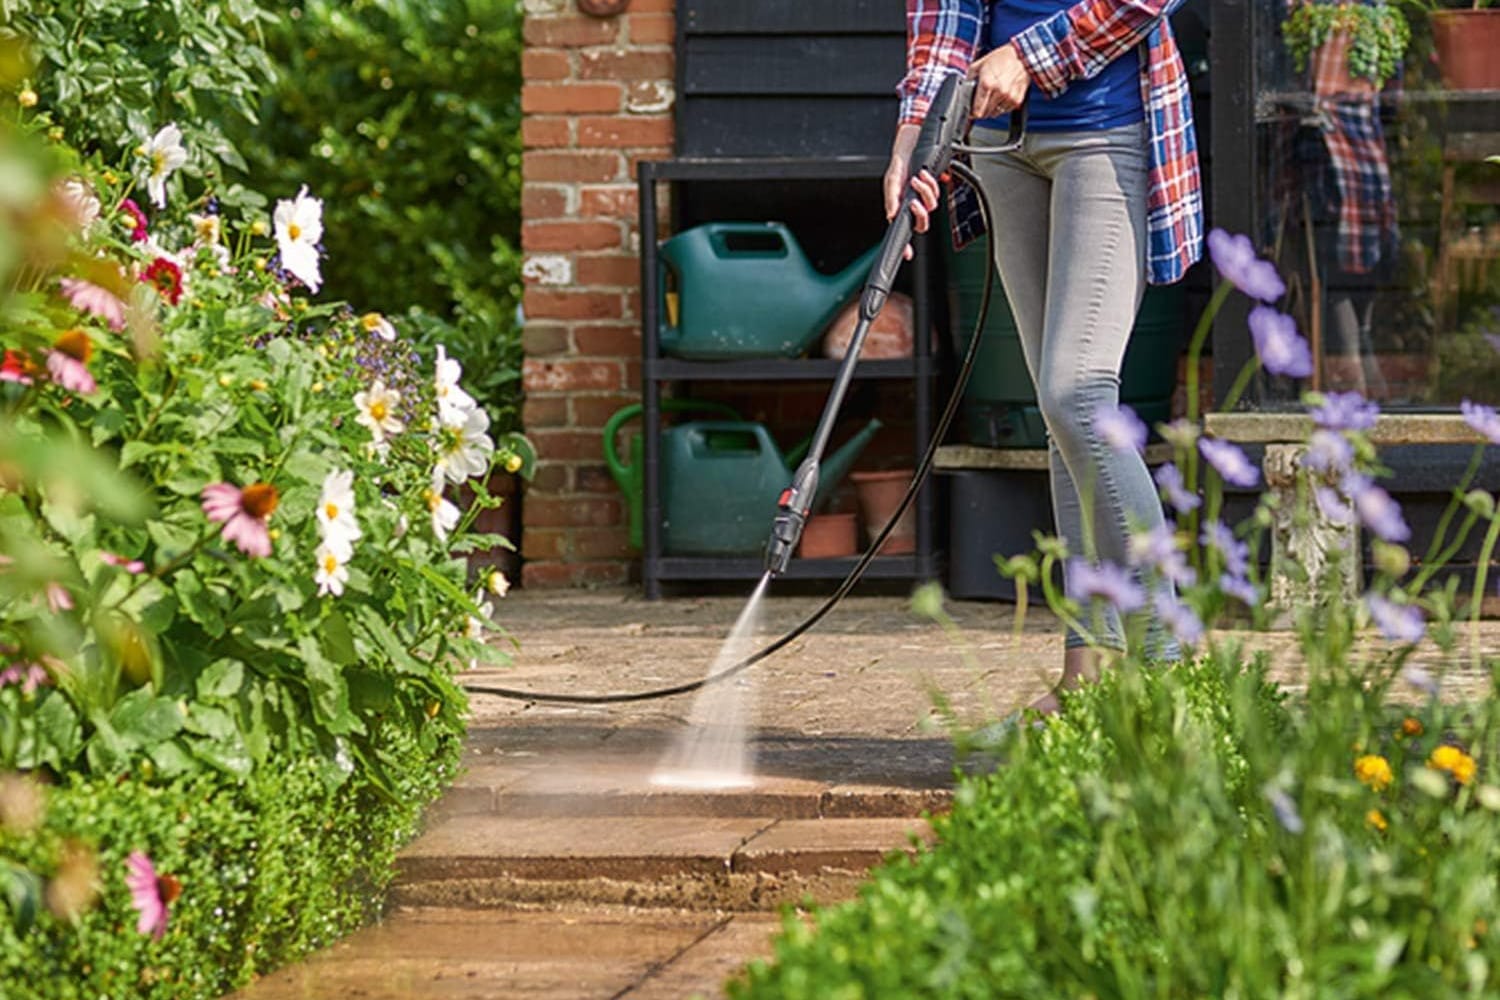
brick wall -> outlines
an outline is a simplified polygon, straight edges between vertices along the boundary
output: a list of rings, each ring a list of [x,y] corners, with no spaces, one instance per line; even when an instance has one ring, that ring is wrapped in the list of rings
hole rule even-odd
[[[574,0],[525,0],[522,244],[525,255],[525,427],[542,459],[523,503],[523,582],[531,587],[624,583],[632,566],[623,503],[602,459],[601,429],[610,413],[639,398],[639,272],[635,162],[670,155],[672,143],[674,0],[631,0],[627,13],[602,20],[579,13]]]

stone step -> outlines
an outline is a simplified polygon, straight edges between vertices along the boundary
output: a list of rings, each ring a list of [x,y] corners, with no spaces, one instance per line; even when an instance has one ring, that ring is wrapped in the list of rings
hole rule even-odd
[[[926,820],[912,818],[784,819],[773,817],[660,816],[520,817],[456,816],[437,824],[401,853],[393,899],[398,905],[488,908],[579,902],[736,911],[769,910],[810,896],[821,903],[849,897],[871,868],[893,851],[914,851],[913,840],[931,837]]]

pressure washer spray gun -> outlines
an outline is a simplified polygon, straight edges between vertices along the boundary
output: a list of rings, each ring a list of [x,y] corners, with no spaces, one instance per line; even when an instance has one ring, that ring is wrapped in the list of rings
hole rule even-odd
[[[868,332],[887,301],[913,233],[912,205],[920,197],[912,191],[890,224],[862,293],[857,324],[806,456],[780,497],[765,555],[765,569],[772,577],[785,572],[797,547],[818,488],[820,464]],[[911,158],[910,175],[914,176],[924,169],[937,178],[945,180],[958,152],[982,155],[1018,147],[1025,128],[1024,107],[1011,115],[1009,139],[1003,146],[976,148],[965,145],[976,83],[954,73],[947,78],[929,108]]]

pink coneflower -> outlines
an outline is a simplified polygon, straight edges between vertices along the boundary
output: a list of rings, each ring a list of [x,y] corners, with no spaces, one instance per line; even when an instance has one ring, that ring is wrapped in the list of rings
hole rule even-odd
[[[20,685],[23,694],[32,694],[37,688],[51,683],[51,676],[43,666],[33,663],[16,663],[0,671],[0,688],[10,685]]]
[[[253,557],[263,557],[271,555],[272,547],[267,521],[279,502],[279,496],[274,486],[264,483],[256,483],[241,489],[226,482],[208,485],[203,492],[202,506],[206,516],[213,522],[226,522],[222,532],[224,540],[236,544],[242,552]]]
[[[60,282],[62,293],[75,308],[104,319],[111,329],[117,331],[124,330],[126,323],[126,304],[122,299],[101,286],[86,280],[75,278],[62,278]]]
[[[74,602],[68,590],[55,581],[50,581],[45,584],[44,589],[48,606],[53,614],[57,614],[65,610],[71,610],[74,606]]]
[[[174,306],[179,303],[183,291],[182,272],[180,266],[168,258],[158,256],[147,268],[142,277],[143,281],[153,286],[165,301]]]
[[[46,358],[47,369],[52,379],[64,389],[84,395],[92,394],[98,387],[86,366],[91,356],[93,347],[91,339],[82,330],[65,331],[57,340]]]
[[[127,872],[125,882],[131,893],[132,903],[139,913],[136,932],[160,939],[165,934],[169,906],[181,893],[181,884],[170,875],[158,875],[150,858],[139,850],[131,852],[126,861]]]
[[[106,564],[120,568],[133,575],[143,572],[146,565],[140,560],[131,560],[124,556],[108,551],[101,551],[100,558]]]
[[[27,356],[14,350],[6,349],[0,362],[0,381],[7,381],[27,385],[32,384],[36,366]]]
[[[126,198],[121,201],[119,209],[134,222],[130,237],[133,242],[143,242],[148,238],[147,217],[138,205],[132,199]]]

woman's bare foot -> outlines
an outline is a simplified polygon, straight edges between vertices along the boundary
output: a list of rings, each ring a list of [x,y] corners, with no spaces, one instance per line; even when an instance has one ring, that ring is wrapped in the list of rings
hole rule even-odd
[[[1060,692],[1076,689],[1084,683],[1099,679],[1100,656],[1097,651],[1084,647],[1065,649],[1063,674],[1056,686],[1030,704],[1027,710],[1044,716],[1055,714],[1061,709]]]

